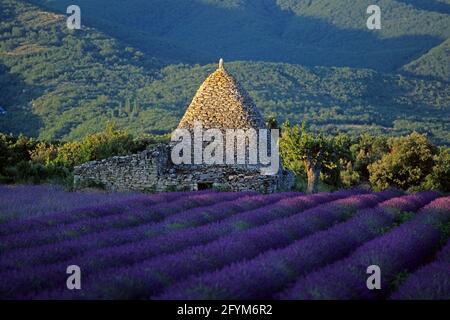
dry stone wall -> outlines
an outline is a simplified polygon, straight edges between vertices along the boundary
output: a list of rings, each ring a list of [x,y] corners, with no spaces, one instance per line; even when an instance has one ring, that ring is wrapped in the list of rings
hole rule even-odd
[[[158,179],[165,174],[168,161],[169,161],[165,146],[158,146],[140,153],[127,156],[118,156],[98,161],[92,161],[74,168],[74,182],[75,188],[82,188],[92,186],[98,186],[113,191],[128,191],[132,190],[147,191],[155,190],[157,187]]]
[[[171,146],[162,144],[138,154],[131,155],[90,162],[75,168],[74,184],[76,188],[95,186],[101,186],[108,190],[121,191],[153,191],[194,190],[210,188],[233,191],[253,190],[266,193],[290,189],[294,183],[293,174],[279,170],[279,175],[269,176],[261,175],[259,168],[250,164],[236,165],[175,165],[170,161]],[[219,129],[223,131],[227,129],[266,129],[263,117],[244,88],[225,70],[221,59],[219,68],[206,79],[197,92],[181,121],[178,127],[191,131],[197,121],[201,123],[204,129]]]
[[[100,161],[89,162],[75,168],[74,183],[76,189],[95,186],[99,186],[111,191],[134,191],[154,192],[186,190],[190,191],[206,188],[212,188],[225,191],[241,191],[252,190],[265,193],[272,193],[277,191],[288,190],[292,187],[294,181],[293,174],[281,170],[278,175],[270,176],[261,175],[258,168],[229,165],[173,165],[170,160],[170,146],[161,144],[141,153],[127,156],[114,157]]]

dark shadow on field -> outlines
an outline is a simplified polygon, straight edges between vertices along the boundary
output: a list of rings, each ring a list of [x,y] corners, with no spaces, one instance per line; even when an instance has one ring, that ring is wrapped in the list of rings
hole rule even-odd
[[[446,79],[438,76],[428,75],[415,74],[415,73],[405,70],[400,70],[398,73],[410,78],[414,78],[427,81],[433,81],[446,82],[450,82],[450,79]]]
[[[224,8],[201,1],[159,0],[148,1],[138,0],[121,1],[117,0],[79,0],[78,4],[83,8],[83,15],[89,24],[112,36],[117,37],[139,48],[151,56],[157,57],[169,64],[174,62],[197,63],[203,64],[212,62],[223,56],[226,61],[235,60],[244,60],[282,62],[314,66],[342,66],[370,68],[381,71],[393,71],[419,57],[443,40],[436,37],[415,35],[384,39],[378,37],[377,32],[364,29],[341,29],[321,19],[297,15],[290,11],[282,10],[275,1],[269,0],[247,1],[239,8]],[[71,4],[70,0],[53,1],[35,0],[31,2],[47,5],[64,13],[67,6]],[[367,16],[365,11],[359,16],[353,18],[358,20],[365,27]]]
[[[40,118],[32,113],[31,102],[32,100],[40,96],[42,92],[42,88],[26,84],[23,78],[17,74],[11,73],[8,67],[0,63],[0,106],[6,109],[7,113],[6,115],[0,115],[0,132],[7,133],[12,133],[16,135],[22,133],[28,136],[35,137],[39,135],[39,130],[43,124]]]
[[[435,12],[439,13],[450,14],[450,4],[445,3],[434,0],[395,0],[398,2],[404,3],[412,6],[418,9]]]

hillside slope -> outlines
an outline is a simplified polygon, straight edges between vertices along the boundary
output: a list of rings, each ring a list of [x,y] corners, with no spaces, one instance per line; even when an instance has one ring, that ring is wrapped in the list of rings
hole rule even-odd
[[[0,4],[0,76],[1,89],[0,104],[8,109],[8,115],[0,120],[0,127],[2,131],[17,133],[19,131],[32,136],[40,135],[44,138],[62,137],[70,133],[73,128],[83,123],[94,121],[114,108],[129,95],[149,81],[161,65],[159,61],[146,58],[143,53],[130,47],[123,46],[113,39],[91,28],[84,28],[75,32],[68,30],[63,16],[39,10],[35,7],[20,1],[2,0]]]
[[[450,81],[450,38],[438,46],[432,49],[427,53],[418,59],[410,63],[403,67],[403,71],[404,70],[410,73],[418,76],[433,77],[447,81]]]
[[[306,120],[313,126],[331,133],[337,130],[352,132],[367,132],[391,134],[405,133],[414,130],[430,133],[432,138],[439,143],[450,143],[450,84],[445,82],[410,78],[400,75],[380,73],[372,70],[362,69],[315,67],[313,68],[281,63],[245,62],[237,62],[225,63],[226,67],[245,87],[265,116],[275,114],[280,122],[288,118],[294,121]],[[197,89],[209,73],[215,70],[216,64],[202,66],[170,66],[161,70],[162,78],[151,83],[138,91],[138,95],[150,108],[163,105],[166,111],[181,117],[187,105]]]
[[[375,2],[382,8],[382,30],[371,31],[366,28],[366,8],[375,1],[369,0],[184,0],[127,0],[80,0],[76,2],[82,9],[82,17],[90,24],[153,55],[162,54],[166,57],[183,62],[197,62],[202,64],[222,56],[228,60],[244,60],[282,62],[314,66],[342,66],[371,68],[382,71],[393,71],[414,60],[450,37],[450,5],[436,0],[381,0]],[[63,12],[72,2],[68,0],[32,0]],[[171,45],[186,52],[185,57],[176,50],[168,50]],[[164,43],[153,44],[155,38],[164,39]],[[150,47],[143,39],[151,41]],[[126,34],[122,30],[129,30]]]
[[[167,132],[175,127],[198,87],[209,73],[217,67],[215,63],[202,66],[170,65],[160,59],[151,58],[146,54],[91,28],[84,27],[81,31],[69,32],[65,27],[64,18],[16,0],[1,0],[0,6],[0,103],[9,113],[0,116],[0,131],[25,134],[46,139],[75,139],[104,128],[106,122],[111,120],[134,133],[150,133]],[[338,130],[356,132],[367,131],[392,134],[405,133],[413,129],[430,133],[435,142],[450,144],[450,84],[443,81],[413,78],[406,76],[382,73],[366,69],[315,67],[303,67],[291,64],[258,62],[230,62],[226,61],[226,66],[243,84],[265,115],[275,114],[281,122],[287,118],[298,122],[306,118],[312,126],[331,132]]]

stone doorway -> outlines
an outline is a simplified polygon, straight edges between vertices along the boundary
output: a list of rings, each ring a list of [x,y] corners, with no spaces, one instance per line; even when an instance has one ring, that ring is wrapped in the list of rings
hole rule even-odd
[[[197,183],[197,190],[209,190],[213,188],[213,182],[201,182]]]

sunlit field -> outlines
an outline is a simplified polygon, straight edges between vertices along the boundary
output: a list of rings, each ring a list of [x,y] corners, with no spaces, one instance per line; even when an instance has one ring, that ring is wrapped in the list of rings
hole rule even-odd
[[[0,298],[5,299],[448,299],[450,295],[450,246],[448,242],[450,217],[450,198],[433,192],[411,194],[395,191],[372,193],[360,189],[307,195],[299,193],[282,193],[263,195],[252,192],[226,193],[211,191],[151,194],[120,194],[93,192],[68,193],[50,186],[0,186]],[[71,265],[79,266],[82,274],[82,290],[68,290],[66,268]],[[367,286],[367,268],[370,264],[379,266],[382,273],[381,290],[369,290]]]

